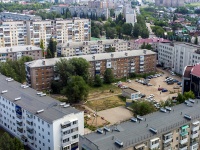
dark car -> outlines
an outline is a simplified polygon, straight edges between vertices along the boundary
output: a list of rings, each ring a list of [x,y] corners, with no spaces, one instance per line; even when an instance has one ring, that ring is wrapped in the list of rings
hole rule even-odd
[[[140,94],[141,98],[143,98],[147,96],[144,94]]]
[[[175,83],[172,81],[167,82],[168,85],[173,85]]]
[[[174,79],[173,80],[174,83],[180,82],[178,80]]]
[[[159,91],[163,90],[163,88],[159,87],[158,90]]]
[[[162,92],[168,92],[168,90],[166,89],[162,89]]]
[[[181,82],[177,82],[177,85],[181,85]]]

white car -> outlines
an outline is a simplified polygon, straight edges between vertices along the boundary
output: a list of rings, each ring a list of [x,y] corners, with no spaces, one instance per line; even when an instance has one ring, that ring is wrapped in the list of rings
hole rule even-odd
[[[154,97],[154,95],[152,94],[150,94],[150,97]]]

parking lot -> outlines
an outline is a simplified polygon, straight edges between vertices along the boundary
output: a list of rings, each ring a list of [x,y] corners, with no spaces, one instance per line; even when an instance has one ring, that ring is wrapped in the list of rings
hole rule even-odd
[[[146,97],[144,99],[152,94],[154,95],[154,100],[158,102],[162,100],[163,101],[167,100],[168,99],[174,97],[172,96],[177,96],[177,93],[182,91],[182,88],[176,83],[169,85],[165,82],[164,81],[168,75],[169,74],[163,74],[162,76],[150,79],[149,84],[153,86],[142,85],[144,84],[139,83],[134,80],[132,80],[129,84],[128,82],[124,82],[122,83],[123,85],[134,89],[138,91],[141,91],[139,92],[146,95]],[[168,90],[167,92],[158,91],[158,88],[164,88]],[[182,79],[176,76],[169,76],[179,81]],[[179,89],[174,89],[174,87],[176,87]],[[144,79],[139,79],[142,80]]]

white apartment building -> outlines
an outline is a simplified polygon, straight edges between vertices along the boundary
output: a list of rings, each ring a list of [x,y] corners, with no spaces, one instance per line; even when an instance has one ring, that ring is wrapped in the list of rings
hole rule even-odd
[[[68,41],[72,41],[76,42],[81,41],[86,41],[90,40],[91,35],[90,28],[90,21],[91,20],[87,19],[74,18],[74,19],[68,20],[56,19],[58,20],[53,20],[31,21],[15,21],[1,22],[0,25],[0,47],[8,47],[22,45],[34,45],[39,46],[41,40],[43,40],[43,43],[46,49],[50,38],[52,37],[56,38],[58,43],[63,43]]]
[[[11,60],[15,61],[13,60],[17,60],[19,59],[23,56],[28,56],[32,58],[34,60],[41,59],[43,58],[42,49],[39,47],[38,47],[31,45],[25,45],[23,46],[18,46],[8,47],[4,47],[0,48],[0,62],[6,62],[7,59]]]
[[[166,67],[172,68],[173,71],[179,74],[182,74],[184,70],[185,66],[192,65],[193,65],[200,62],[200,50],[199,52],[200,46],[199,46],[196,45],[187,43],[180,43],[176,42],[178,43],[159,43],[158,52],[158,62],[159,64],[163,64]]]
[[[57,46],[57,50],[58,56],[61,55],[66,56],[64,57],[80,55],[95,54],[107,52],[107,49],[111,47],[115,49],[115,52],[126,51],[128,50],[128,42],[123,40],[117,39],[108,39],[106,40],[93,41],[75,42],[68,42],[64,44],[61,44]]]
[[[83,112],[79,111],[65,103],[61,103],[53,98],[49,97],[44,93],[35,91],[27,86],[14,81],[12,78],[7,78],[0,74],[0,89],[1,93],[0,100],[0,126],[14,136],[20,139],[24,144],[29,146],[30,149],[39,150],[73,150],[78,149],[79,135],[83,135],[84,131],[84,116]]]
[[[11,12],[1,12],[0,15],[0,20],[4,21],[8,20],[19,21],[26,21],[37,20],[41,20],[43,19],[39,16],[33,15],[23,14]]]

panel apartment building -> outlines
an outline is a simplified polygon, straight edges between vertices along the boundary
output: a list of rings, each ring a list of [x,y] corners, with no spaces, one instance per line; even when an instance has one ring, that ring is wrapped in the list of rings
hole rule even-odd
[[[85,41],[89,41],[91,36],[90,27],[90,21],[91,20],[87,19],[73,18],[75,19],[68,20],[64,20],[60,19],[52,20],[30,21],[14,21],[0,22],[0,47],[7,47],[23,45],[34,45],[39,46],[41,39],[43,40],[43,43],[46,48],[47,46],[50,38],[53,37],[57,39],[57,43],[64,43],[68,41],[73,42]]]
[[[144,116],[137,116],[137,118],[132,118],[128,121],[111,126],[107,126],[97,129],[97,131],[80,137],[79,146],[81,150],[144,150],[199,150],[200,146],[199,145],[200,139],[199,141],[200,111],[200,106],[199,99],[187,101],[187,104],[183,104],[177,105],[171,108],[169,107],[165,109],[163,107],[160,111]]]
[[[74,150],[78,149],[79,135],[83,135],[84,131],[84,116],[83,112],[79,111],[65,103],[61,103],[53,98],[46,96],[46,94],[41,92],[37,92],[36,90],[32,89],[26,85],[22,85],[11,78],[8,78],[0,74],[0,89],[1,93],[0,100],[0,126],[14,136],[18,138],[26,145],[28,145],[31,149],[40,150],[70,150],[68,149]]]
[[[185,66],[190,65],[194,65],[200,62],[200,46],[188,43],[179,42],[175,43],[177,42],[173,43],[159,43],[158,50],[158,63],[170,68],[175,72],[179,74],[182,74],[184,70]]]
[[[95,77],[97,74],[101,76],[103,76],[104,73],[107,68],[111,68],[114,74],[115,78],[120,78],[128,76],[131,73],[143,73],[154,72],[156,68],[156,61],[157,55],[156,53],[149,50],[133,50],[131,51],[115,52],[111,53],[107,53],[95,54],[78,56],[68,57],[61,57],[68,59],[81,57],[85,59],[90,63],[89,72],[91,77]],[[26,70],[26,80],[29,85],[33,88],[37,90],[41,90],[50,89],[52,80],[59,80],[59,76],[56,72],[55,64],[61,59],[59,58],[54,58],[50,59],[46,59],[36,60],[31,62],[27,62],[25,66]]]
[[[79,55],[95,54],[102,53],[108,52],[107,51],[110,47],[115,49],[115,52],[126,51],[128,50],[128,42],[123,40],[117,39],[107,39],[105,40],[93,41],[75,42],[68,42],[64,44],[60,44],[57,46],[57,50],[58,56],[61,55],[67,57]]]
[[[7,59],[11,60],[15,61],[13,60],[17,60],[19,59],[23,56],[28,56],[32,58],[34,60],[41,59],[43,58],[42,49],[39,47],[38,47],[31,45],[25,45],[23,46],[18,46],[8,47],[4,47],[0,48],[0,62],[6,62]]]

